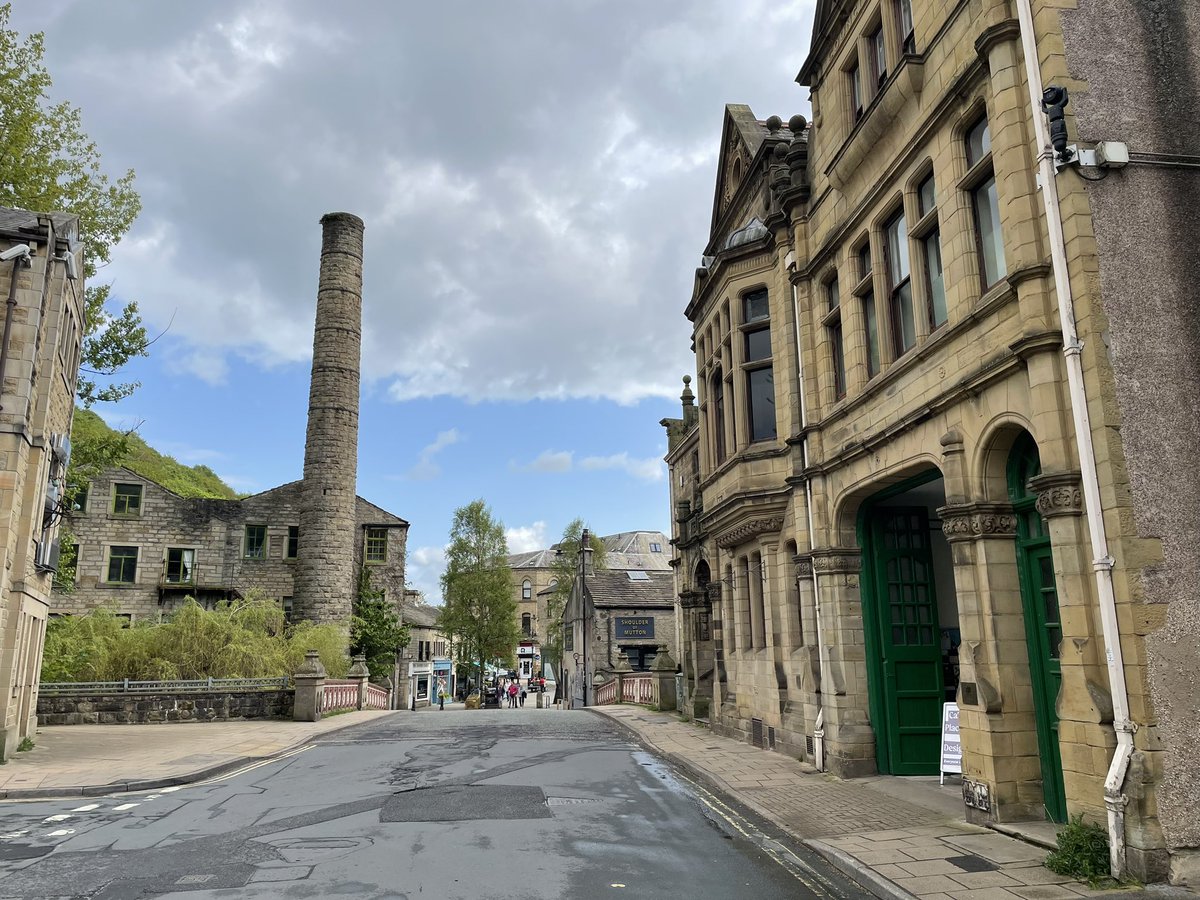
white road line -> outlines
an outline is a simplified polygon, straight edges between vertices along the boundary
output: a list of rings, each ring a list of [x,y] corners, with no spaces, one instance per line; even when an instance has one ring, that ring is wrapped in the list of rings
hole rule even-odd
[[[27,830],[19,830],[1,835],[0,834],[0,839],[15,839],[23,836],[27,834]]]
[[[124,811],[140,805],[139,803],[126,803],[113,807],[113,811]]]
[[[217,783],[267,765],[289,758],[314,747],[316,745],[305,745],[294,750],[253,763],[239,769],[221,775],[205,781],[197,782],[196,786],[202,786]]]
[[[58,814],[47,817],[42,821],[48,823],[57,822],[62,822],[71,817],[70,814]]]
[[[163,788],[158,791],[159,794],[163,794],[175,792],[181,789],[182,786],[169,786]]]
[[[99,808],[100,804],[96,803],[92,803],[73,809],[72,812],[84,812],[93,810]]]
[[[49,836],[53,837],[70,835],[75,833],[74,829],[60,829],[48,833],[46,836]]]

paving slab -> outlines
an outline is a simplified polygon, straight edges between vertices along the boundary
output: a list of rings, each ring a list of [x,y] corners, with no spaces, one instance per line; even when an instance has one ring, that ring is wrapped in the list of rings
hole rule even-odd
[[[1065,900],[1096,895],[1086,886],[1044,869],[1045,847],[1028,843],[1019,829],[1006,829],[1011,836],[964,822],[960,800],[955,803],[950,792],[933,780],[882,778],[848,781],[815,770],[812,766],[778,753],[753,748],[672,715],[626,705],[592,707],[590,711],[623,725],[642,743],[708,785],[742,803],[827,858],[877,896],[892,900]],[[1035,828],[1029,836],[1044,843],[1045,828]],[[1109,891],[1112,900],[1130,895]]]

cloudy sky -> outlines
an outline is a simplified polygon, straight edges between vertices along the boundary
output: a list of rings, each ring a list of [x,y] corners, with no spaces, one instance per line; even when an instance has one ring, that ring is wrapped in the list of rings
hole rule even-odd
[[[440,557],[454,508],[482,496],[507,526],[513,552],[549,545],[575,515],[603,533],[670,525],[661,417],[677,414],[682,375],[693,371],[684,309],[708,230],[723,104],[749,103],[760,119],[808,112],[807,92],[793,82],[807,49],[814,2],[607,0],[406,3],[214,2],[202,4],[46,1],[14,4],[11,28],[45,32],[53,98],[78,104],[112,174],[134,168],[145,210],[99,277],[113,282],[116,298],[137,300],[152,332],[167,332],[131,373],[145,384],[133,398],[100,412],[113,424],[137,423],[149,443],[187,463],[207,463],[238,490],[257,491],[300,477],[322,213],[347,209],[366,220],[363,374],[359,493],[410,521],[410,579],[436,601]]]

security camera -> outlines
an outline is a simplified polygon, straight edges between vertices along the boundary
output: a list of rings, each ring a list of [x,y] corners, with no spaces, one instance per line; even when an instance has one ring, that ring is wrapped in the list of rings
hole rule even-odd
[[[0,252],[0,261],[9,261],[23,256],[27,262],[32,252],[32,248],[27,244],[17,244],[9,248]]]
[[[1068,138],[1065,120],[1065,108],[1069,102],[1069,95],[1066,87],[1056,86],[1050,86],[1044,90],[1041,102],[1042,109],[1048,117],[1050,129],[1050,140],[1056,155],[1061,162],[1067,162],[1073,157],[1074,153],[1068,145]]]

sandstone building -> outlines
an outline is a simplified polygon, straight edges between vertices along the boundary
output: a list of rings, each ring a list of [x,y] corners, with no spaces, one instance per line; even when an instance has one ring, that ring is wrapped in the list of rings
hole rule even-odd
[[[1200,7],[1124,0],[818,0],[810,52],[797,80],[811,90],[813,120],[758,119],[745,105],[726,107],[710,235],[686,313],[693,326],[698,408],[685,388],[682,415],[668,426],[683,660],[691,706],[727,734],[773,734],[777,747],[845,776],[937,772],[942,703],[956,701],[961,712],[964,804],[970,819],[997,822],[1081,814],[1108,826],[1116,871],[1149,880],[1187,878],[1199,865],[1196,671],[1200,671],[1200,565],[1197,548],[1200,351],[1193,295],[1200,264],[1188,240],[1200,210],[1197,126],[1200,49],[1179,36],[1198,33]],[[1066,87],[1065,138],[1052,153],[1042,90]]]
[[[104,470],[77,501],[70,518],[76,543],[75,587],[69,592],[56,591],[52,598],[53,614],[81,614],[105,604],[131,619],[156,621],[190,595],[207,607],[255,589],[281,601],[290,618],[295,618],[294,599],[297,568],[306,550],[301,537],[302,481],[293,482],[238,500],[184,498],[126,468],[116,467]],[[408,522],[357,496],[354,521],[347,530],[346,590],[353,593],[359,572],[366,570],[373,586],[398,605],[403,602]]]
[[[561,618],[552,620],[547,609],[556,585],[556,546],[545,549],[509,555],[507,559],[511,572],[512,586],[517,602],[517,616],[522,638],[516,652],[518,674],[524,679],[541,668],[542,644],[548,635],[547,629],[561,629]],[[649,531],[632,531],[619,533],[600,538],[605,547],[604,566],[611,570],[635,570],[649,572],[670,572],[670,548],[665,534]]]
[[[7,301],[0,359],[0,589],[0,692],[5,704],[3,729],[0,733],[0,759],[7,759],[36,729],[37,690],[53,575],[59,556],[58,536],[65,471],[70,453],[69,436],[84,326],[82,259],[77,217],[59,214],[44,215],[0,207],[0,251],[7,259],[0,263],[0,279]]]

